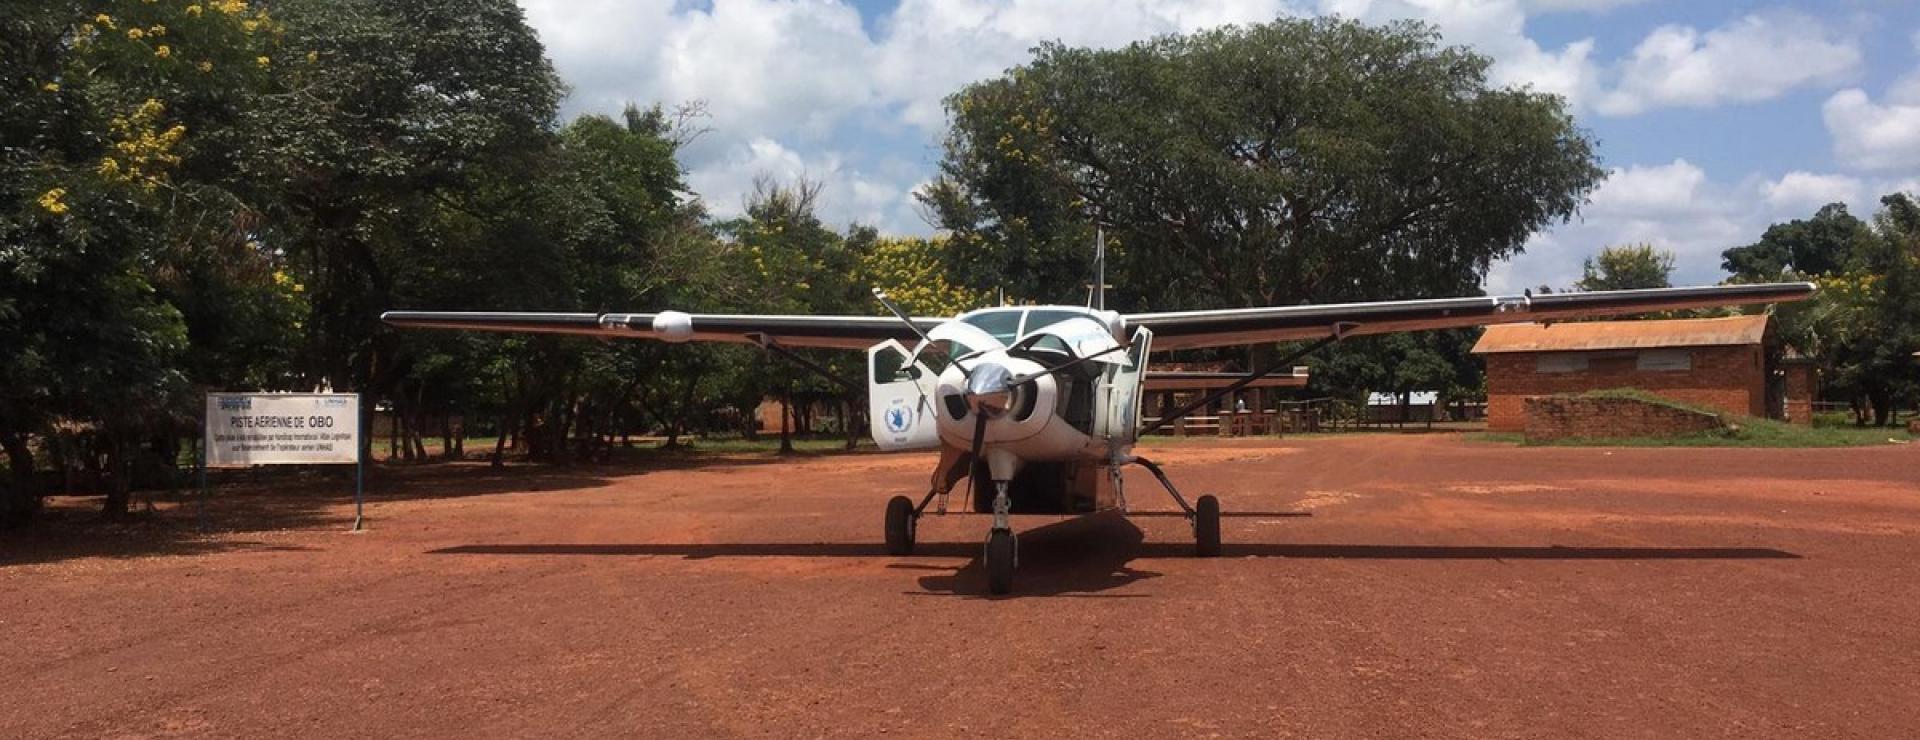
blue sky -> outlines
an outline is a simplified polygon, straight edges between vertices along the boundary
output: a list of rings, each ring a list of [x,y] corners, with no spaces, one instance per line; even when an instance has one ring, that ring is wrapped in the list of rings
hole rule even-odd
[[[1105,48],[1160,34],[1277,17],[1334,14],[1375,22],[1414,17],[1437,25],[1447,42],[1470,46],[1495,59],[1494,82],[1561,93],[1596,140],[1609,177],[1575,221],[1535,235],[1525,254],[1497,266],[1486,282],[1491,291],[1513,291],[1541,284],[1564,286],[1578,278],[1582,260],[1606,244],[1646,241],[1677,253],[1681,283],[1717,283],[1721,249],[1754,241],[1769,223],[1812,214],[1823,203],[1840,199],[1865,216],[1885,192],[1920,190],[1920,1],[1848,0],[1767,2],[1646,0],[544,0],[521,0],[561,74],[572,87],[565,113],[617,112],[623,104],[705,100],[712,130],[683,153],[691,185],[717,215],[735,214],[756,176],[807,177],[824,182],[823,213],[833,223],[871,223],[893,233],[932,233],[911,196],[935,171],[945,124],[940,98],[963,84],[1025,61],[1027,49],[1043,39]]]

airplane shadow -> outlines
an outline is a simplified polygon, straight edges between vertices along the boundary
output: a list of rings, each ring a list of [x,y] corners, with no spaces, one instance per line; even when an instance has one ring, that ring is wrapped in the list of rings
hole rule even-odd
[[[1116,511],[1067,519],[1019,532],[1019,564],[1015,596],[1139,598],[1146,595],[1102,593],[1163,574],[1135,566],[1138,561],[1193,557],[1193,544],[1185,541],[1147,542],[1142,530]],[[1784,550],[1754,547],[1619,547],[1322,544],[1224,542],[1221,558],[1270,558],[1392,560],[1795,560],[1802,556]],[[428,554],[505,555],[668,556],[695,560],[732,557],[887,558],[880,543],[717,543],[695,544],[637,543],[633,544],[474,544],[431,550]],[[918,542],[913,557],[969,558],[958,568],[903,560],[887,566],[894,569],[931,571],[918,579],[922,595],[988,597],[981,542]]]

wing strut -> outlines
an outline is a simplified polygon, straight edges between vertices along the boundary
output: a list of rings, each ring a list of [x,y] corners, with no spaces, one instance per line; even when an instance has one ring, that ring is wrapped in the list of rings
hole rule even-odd
[[[816,363],[783,346],[765,334],[752,334],[755,342],[765,349],[778,354],[784,358],[833,382],[855,395],[865,394],[865,389],[856,386],[850,382],[830,372]]]
[[[1290,369],[1295,361],[1341,340],[1354,325],[1342,323],[1334,326],[1330,334],[1282,359],[1254,371],[1233,383],[1219,389],[1171,414],[1158,419],[1143,429],[1136,435],[1136,439],[1144,437],[1200,409],[1209,407],[1212,403],[1282,369]]]

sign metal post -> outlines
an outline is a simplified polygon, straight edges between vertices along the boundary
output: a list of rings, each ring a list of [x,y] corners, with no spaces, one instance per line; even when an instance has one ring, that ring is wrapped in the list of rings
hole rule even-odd
[[[360,430],[364,428],[364,411],[358,409],[356,403],[356,412],[355,426],[356,432],[354,441],[355,451],[355,516],[351,532],[364,532],[363,523],[364,475],[364,462],[366,446],[361,444],[359,438]]]

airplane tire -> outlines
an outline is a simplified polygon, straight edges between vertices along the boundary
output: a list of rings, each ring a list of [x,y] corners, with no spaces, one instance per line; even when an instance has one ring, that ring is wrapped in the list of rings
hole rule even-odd
[[[1013,533],[1007,530],[994,530],[990,534],[985,547],[984,564],[987,572],[989,593],[996,595],[1005,595],[1011,592],[1016,558],[1016,545]]]
[[[1203,495],[1198,498],[1195,505],[1195,520],[1194,527],[1196,542],[1196,556],[1201,557],[1215,557],[1221,553],[1220,510],[1218,499],[1211,495]]]
[[[887,504],[885,528],[886,550],[889,555],[900,556],[913,554],[916,526],[913,501],[904,496],[895,496]]]

